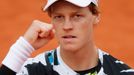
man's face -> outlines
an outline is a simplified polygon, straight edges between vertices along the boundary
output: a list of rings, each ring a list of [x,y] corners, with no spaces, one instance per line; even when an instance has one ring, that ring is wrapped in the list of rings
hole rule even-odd
[[[66,50],[70,50],[75,51],[89,45],[89,44],[93,43],[93,37],[92,39],[93,29],[93,24],[95,24],[96,16],[91,13],[88,7],[82,8],[76,6],[72,4],[65,1],[61,1],[56,3],[52,6],[52,13],[51,11],[50,15],[51,13],[52,23],[56,32],[55,34],[62,49]]]

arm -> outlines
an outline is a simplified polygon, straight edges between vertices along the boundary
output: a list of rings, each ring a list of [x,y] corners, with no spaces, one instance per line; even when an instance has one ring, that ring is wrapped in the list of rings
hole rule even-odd
[[[27,31],[24,35],[24,36],[19,38],[16,42],[17,43],[13,44],[4,60],[3,60],[2,64],[3,64],[0,68],[0,73],[4,73],[1,75],[9,75],[11,74],[6,74],[7,71],[9,71],[13,74],[18,73],[21,67],[27,59],[28,58],[30,57],[31,53],[35,50],[40,48],[49,42],[49,40],[51,40],[54,36],[52,29],[53,28],[52,25],[45,23],[35,20]]]

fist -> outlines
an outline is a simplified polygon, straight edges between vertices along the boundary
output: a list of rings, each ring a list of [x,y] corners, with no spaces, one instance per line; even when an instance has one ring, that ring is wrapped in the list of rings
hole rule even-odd
[[[38,49],[45,45],[54,37],[54,33],[53,26],[50,24],[46,23],[36,20],[34,20],[30,27],[26,32],[24,35],[24,38],[36,49]]]

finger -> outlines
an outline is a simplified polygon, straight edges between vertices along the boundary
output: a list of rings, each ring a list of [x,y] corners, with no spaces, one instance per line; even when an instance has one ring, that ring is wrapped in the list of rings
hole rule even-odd
[[[44,24],[42,24],[41,27],[41,31],[39,32],[42,32],[38,35],[41,37],[45,37],[45,38],[49,37],[50,32],[51,33],[53,26],[49,24],[50,25],[46,24],[48,25]]]
[[[48,31],[52,29],[53,27],[51,24],[43,22],[38,20],[34,20],[33,23],[33,25],[37,25],[35,26],[40,27],[41,31],[42,30]]]
[[[50,32],[46,31],[41,32],[39,33],[39,37],[43,38],[47,38],[48,37]]]

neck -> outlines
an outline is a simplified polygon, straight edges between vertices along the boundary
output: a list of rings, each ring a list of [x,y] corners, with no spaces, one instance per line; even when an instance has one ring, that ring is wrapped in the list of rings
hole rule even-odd
[[[96,66],[98,61],[98,52],[96,47],[94,46],[96,45],[91,44],[93,45],[88,45],[84,47],[83,47],[75,52],[72,52],[67,50],[61,49],[61,53],[60,51],[61,55],[61,56],[64,62],[71,68],[76,71],[79,71],[88,69],[92,68]]]

